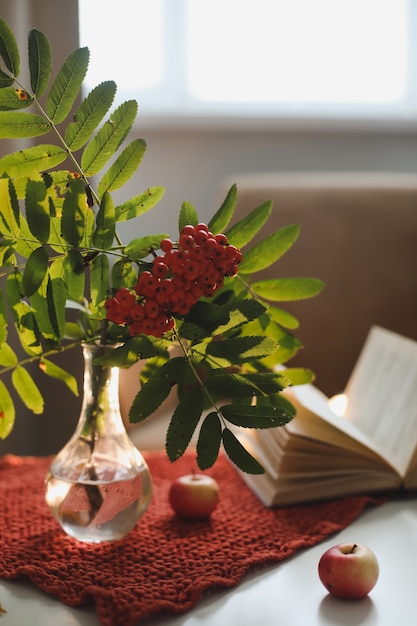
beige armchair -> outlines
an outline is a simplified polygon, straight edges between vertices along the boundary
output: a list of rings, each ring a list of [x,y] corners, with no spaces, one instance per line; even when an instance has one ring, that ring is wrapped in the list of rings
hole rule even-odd
[[[316,385],[328,395],[342,391],[370,328],[375,323],[417,340],[417,175],[394,173],[283,173],[242,174],[224,182],[222,196],[233,181],[238,185],[238,202],[235,221],[266,200],[273,200],[273,213],[262,234],[267,234],[285,225],[297,223],[301,226],[300,237],[291,250],[271,268],[263,272],[262,277],[297,276],[312,276],[324,280],[327,285],[320,295],[313,299],[282,305],[298,317],[300,326],[296,333],[305,346],[291,363],[311,367],[316,373]]]

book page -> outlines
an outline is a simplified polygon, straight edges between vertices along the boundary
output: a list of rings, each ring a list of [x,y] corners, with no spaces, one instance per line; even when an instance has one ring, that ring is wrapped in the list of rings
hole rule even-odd
[[[375,443],[382,453],[398,470],[400,474],[404,475],[415,450],[417,442],[417,342],[416,342],[380,327],[373,327],[370,332],[345,390],[348,400],[345,417]]]
[[[384,462],[384,460],[396,470],[396,466],[392,464],[371,436],[370,436],[355,422],[335,414],[330,408],[327,397],[312,384],[291,388],[289,395],[290,401],[295,405],[297,412],[296,416],[286,427],[289,432],[323,441],[331,445],[348,450],[355,453],[377,458]]]

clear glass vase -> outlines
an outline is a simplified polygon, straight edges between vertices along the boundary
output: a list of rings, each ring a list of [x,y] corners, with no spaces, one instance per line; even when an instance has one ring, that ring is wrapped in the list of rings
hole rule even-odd
[[[152,483],[148,467],[143,457],[130,440],[121,417],[118,390],[119,368],[96,365],[94,359],[113,347],[83,344],[84,366],[84,395],[79,421],[72,437],[52,461],[46,480],[46,501],[52,513],[67,534],[83,542],[101,542],[119,540],[132,530],[147,508],[152,496]]]

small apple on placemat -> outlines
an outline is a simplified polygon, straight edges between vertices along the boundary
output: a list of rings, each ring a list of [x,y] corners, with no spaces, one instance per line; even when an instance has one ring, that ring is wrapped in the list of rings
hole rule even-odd
[[[216,480],[208,475],[204,474],[191,473],[177,478],[171,483],[168,496],[170,504],[174,512],[178,514],[181,518],[189,520],[199,520],[208,518],[217,506],[220,494],[219,490],[219,486]]]

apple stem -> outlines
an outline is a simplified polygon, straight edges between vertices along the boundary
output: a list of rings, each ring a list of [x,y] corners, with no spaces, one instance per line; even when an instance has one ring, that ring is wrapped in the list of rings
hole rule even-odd
[[[354,543],[351,548],[350,553],[354,553],[357,548],[358,547],[356,543]]]

